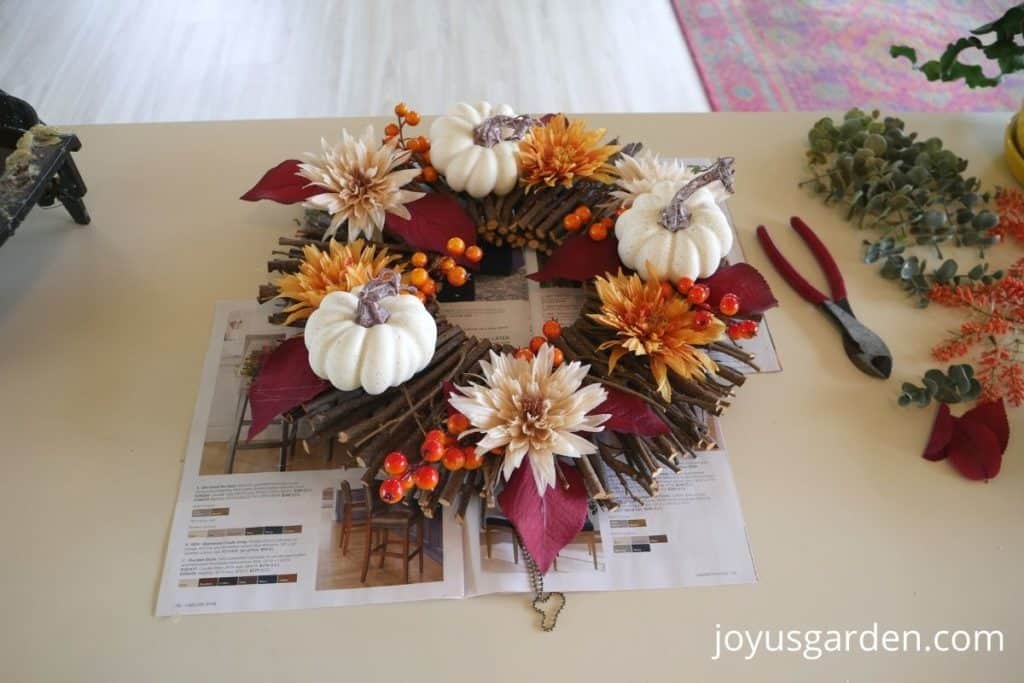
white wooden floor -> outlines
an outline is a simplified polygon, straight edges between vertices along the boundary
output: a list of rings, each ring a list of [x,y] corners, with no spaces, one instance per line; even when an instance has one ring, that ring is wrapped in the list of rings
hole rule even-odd
[[[0,88],[30,101],[45,120],[57,124],[300,117],[386,114],[400,98],[423,113],[438,113],[455,101],[484,99],[507,102],[524,112],[708,111],[708,104],[668,0],[0,0]]]

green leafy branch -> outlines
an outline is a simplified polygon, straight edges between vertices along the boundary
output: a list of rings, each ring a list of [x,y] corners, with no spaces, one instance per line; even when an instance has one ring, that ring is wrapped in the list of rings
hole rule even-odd
[[[949,367],[947,372],[937,369],[931,369],[926,372],[920,386],[907,382],[902,385],[902,392],[898,398],[899,406],[905,406],[915,404],[922,407],[929,405],[934,400],[946,404],[975,401],[982,393],[982,385],[975,376],[972,366],[968,364],[957,364]]]
[[[917,51],[913,48],[905,45],[894,45],[890,47],[890,55],[894,58],[905,58],[930,81],[940,80],[946,82],[963,79],[970,88],[985,87],[996,87],[1004,75],[1024,70],[1024,49],[1015,39],[1024,34],[1024,4],[1009,9],[1001,18],[972,30],[970,36],[961,37],[953,43],[948,44],[941,56],[918,65]],[[993,76],[987,76],[980,65],[962,62],[960,58],[963,53],[978,50],[988,59],[995,62],[1000,72]],[[995,33],[994,40],[986,45],[979,36]]]
[[[991,232],[999,222],[996,214],[982,206],[990,196],[980,193],[980,180],[962,175],[968,163],[946,148],[938,137],[920,141],[916,133],[906,133],[904,121],[894,117],[881,118],[878,110],[869,114],[852,108],[839,124],[828,117],[818,120],[808,134],[809,146],[807,156],[813,176],[801,183],[823,197],[826,204],[845,204],[847,220],[854,221],[859,228],[880,231],[878,239],[865,241],[865,262],[880,263],[883,277],[897,282],[922,308],[930,303],[927,294],[932,285],[978,281],[989,282],[1002,276],[1002,272],[989,273],[985,263],[973,267],[966,273],[960,273],[956,260],[944,258],[941,247],[947,244],[977,248],[979,256],[998,239]],[[941,265],[929,272],[926,261],[904,254],[909,247],[925,247],[933,250]]]

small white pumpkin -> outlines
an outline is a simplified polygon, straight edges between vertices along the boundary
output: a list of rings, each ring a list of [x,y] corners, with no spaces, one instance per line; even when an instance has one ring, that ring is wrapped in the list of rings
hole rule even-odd
[[[328,294],[307,321],[304,336],[311,368],[317,376],[329,380],[338,390],[349,391],[361,387],[369,394],[377,395],[392,387],[401,385],[427,366],[434,354],[437,335],[436,321],[416,296],[397,294],[397,287],[378,289],[375,281],[348,292],[335,292]],[[364,307],[375,307],[375,315],[384,321],[367,320]]]
[[[620,215],[616,222],[615,233],[618,240],[618,254],[623,264],[638,273],[645,281],[648,277],[648,263],[659,277],[673,281],[686,277],[694,280],[712,275],[733,246],[733,234],[726,216],[718,202],[727,194],[708,186],[699,187],[682,203],[690,213],[688,225],[673,232],[663,226],[663,213],[686,182],[678,181],[660,181],[653,186],[652,190],[637,197],[630,208]]]
[[[481,144],[478,127],[492,117],[506,117],[511,120],[517,116],[508,105],[492,105],[486,102],[480,102],[475,106],[465,103],[458,103],[451,108],[448,114],[440,117],[433,122],[430,129],[431,146],[430,155],[432,165],[444,176],[449,186],[455,191],[467,191],[472,197],[480,198],[492,193],[503,195],[509,193],[516,185],[519,175],[518,138],[501,136],[498,140],[492,139],[490,144]]]

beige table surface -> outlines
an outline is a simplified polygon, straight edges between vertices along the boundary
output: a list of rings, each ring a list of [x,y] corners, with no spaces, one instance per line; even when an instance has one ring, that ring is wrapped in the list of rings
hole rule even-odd
[[[1012,438],[1001,476],[987,484],[963,481],[949,465],[919,459],[934,411],[897,408],[898,385],[931,366],[927,350],[957,318],[943,311],[919,312],[859,258],[861,236],[834,212],[798,189],[805,133],[817,116],[811,114],[591,116],[626,140],[640,139],[665,155],[736,155],[739,193],[730,201],[749,260],[765,272],[783,306],[768,315],[785,371],[750,380],[725,420],[726,437],[760,581],[747,586],[572,595],[555,633],[540,634],[523,596],[497,596],[461,601],[160,619],[151,616],[215,300],[254,297],[277,236],[289,232],[296,207],[238,202],[236,197],[276,162],[318,147],[319,137],[366,121],[320,120],[78,127],[84,148],[77,158],[88,184],[92,226],[75,228],[62,210],[36,210],[0,252],[0,503],[4,549],[0,570],[0,681],[168,681],[457,680],[720,681],[1012,681],[1023,677],[1021,566],[1024,562],[1024,410],[1012,413]],[[846,360],[834,328],[772,273],[752,234],[759,221],[773,226],[782,250],[824,287],[813,260],[784,223],[796,212],[819,230],[844,271],[855,311],[891,345],[897,367],[888,383],[865,377]],[[1001,654],[834,654],[808,662],[796,654],[728,655],[713,662],[715,629],[862,629],[875,622],[890,629],[1003,629],[1006,651]],[[989,184],[1011,182],[1000,156],[1005,115],[907,115],[910,128],[941,137]],[[1014,245],[998,258],[1024,254]]]

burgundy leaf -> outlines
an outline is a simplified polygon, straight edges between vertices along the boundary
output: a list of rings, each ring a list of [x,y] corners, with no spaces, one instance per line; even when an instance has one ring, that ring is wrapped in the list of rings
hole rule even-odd
[[[601,241],[592,240],[585,233],[578,233],[565,240],[547,259],[539,271],[526,277],[538,282],[545,282],[556,279],[562,279],[574,281],[585,281],[606,273],[615,273],[621,266],[617,250],[617,241],[612,235]]]
[[[306,346],[302,337],[293,337],[286,340],[267,357],[249,391],[252,419],[247,438],[251,439],[265,429],[275,417],[313,398],[330,386],[328,382],[317,377],[310,368]]]
[[[448,194],[430,193],[417,200],[406,205],[411,215],[410,219],[406,220],[391,213],[386,213],[386,226],[388,230],[402,238],[406,243],[418,249],[440,253],[445,253],[447,240],[452,237],[461,237],[468,246],[476,243],[476,228],[474,222],[454,197]],[[476,265],[469,262],[463,256],[456,259],[462,265],[475,269]]]
[[[1001,397],[998,401],[980,403],[959,418],[960,422],[969,421],[984,425],[993,433],[997,440],[1000,453],[1004,453],[1008,445],[1009,437],[1009,427],[1005,405]]]
[[[570,543],[583,526],[587,518],[588,500],[582,477],[576,467],[562,462],[557,463],[569,484],[567,489],[560,479],[554,486],[547,488],[543,496],[538,493],[528,456],[515,471],[498,498],[501,509],[513,524],[540,571],[546,572],[560,550]]]
[[[717,307],[722,296],[726,293],[733,293],[738,296],[740,303],[739,316],[752,316],[761,314],[778,304],[768,284],[760,272],[748,263],[741,262],[733,265],[722,266],[708,278],[700,281],[709,286],[711,293],[708,303],[713,307]]]
[[[603,425],[606,429],[617,432],[652,437],[668,433],[670,430],[661,418],[645,400],[611,387],[605,387],[608,398],[592,412],[596,414],[609,414],[613,416]]]
[[[928,442],[923,453],[923,458],[932,461],[938,461],[947,457],[947,447],[952,437],[953,433],[955,420],[952,416],[948,404],[942,403],[939,407]]]
[[[304,200],[310,197],[325,192],[324,188],[310,183],[308,179],[298,175],[298,171],[300,162],[296,160],[286,160],[268,171],[264,175],[251,189],[241,196],[241,200],[252,201],[267,199],[284,204],[293,204]]]
[[[978,421],[960,419],[957,423],[947,449],[949,460],[964,477],[973,480],[986,480],[994,478],[1000,471],[1002,457],[998,437],[986,426]]]

